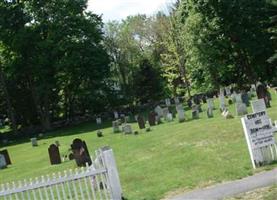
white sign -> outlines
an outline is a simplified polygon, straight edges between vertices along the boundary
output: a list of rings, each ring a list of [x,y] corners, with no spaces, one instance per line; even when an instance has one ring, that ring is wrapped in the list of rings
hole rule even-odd
[[[6,163],[5,157],[1,154],[0,155],[0,169],[5,168],[6,168],[7,164]]]
[[[258,163],[270,162],[274,156],[275,155],[267,156],[265,155],[273,152],[271,148],[275,148],[275,142],[274,138],[273,133],[275,129],[272,126],[270,118],[267,115],[265,111],[262,112],[260,112],[252,114],[247,115],[241,119],[250,154],[251,159],[253,167],[255,168]],[[276,154],[276,149],[275,152]]]
[[[265,111],[266,111],[266,107],[264,99],[257,99],[259,100],[251,101],[251,106],[254,114],[255,113]]]

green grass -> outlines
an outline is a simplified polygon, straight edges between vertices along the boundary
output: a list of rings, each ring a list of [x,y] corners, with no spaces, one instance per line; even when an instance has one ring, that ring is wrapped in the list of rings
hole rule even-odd
[[[112,129],[104,127],[111,127],[111,121],[103,125],[103,138],[98,138],[96,135],[97,126],[93,123],[87,123],[77,127],[60,130],[50,133],[43,138],[39,140],[39,146],[33,148],[28,140],[24,143],[12,145],[7,147],[11,157],[13,164],[6,169],[0,171],[0,183],[48,174],[54,172],[76,167],[74,161],[69,161],[57,166],[50,166],[49,161],[47,147],[58,139],[61,144],[60,150],[61,154],[65,154],[74,138],[78,137],[86,141],[90,152],[94,152],[97,148],[108,145],[114,150],[119,171],[124,194],[128,199],[135,200],[143,199],[150,200],[156,200],[167,196],[177,191],[183,191],[223,181],[238,179],[252,174],[258,171],[264,170],[276,167],[276,164],[261,168],[253,171],[241,123],[239,117],[232,119],[225,120],[220,114],[218,109],[214,111],[214,118],[208,119],[206,115],[206,105],[204,105],[204,112],[200,114],[200,119],[196,120],[191,120],[191,111],[186,112],[188,120],[183,123],[174,122],[166,123],[153,127],[151,132],[140,131],[139,135],[134,135],[112,134]],[[273,120],[277,120],[277,95],[272,93],[273,100],[272,107],[267,111]],[[134,130],[138,130],[138,124],[132,124]],[[230,108],[231,113],[235,114],[234,109],[234,104]],[[216,108],[220,106],[216,101]]]

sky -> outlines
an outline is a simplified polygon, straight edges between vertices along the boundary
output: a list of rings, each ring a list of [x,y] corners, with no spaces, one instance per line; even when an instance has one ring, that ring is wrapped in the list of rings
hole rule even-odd
[[[88,3],[88,9],[93,12],[97,14],[103,14],[103,18],[104,22],[106,22],[110,20],[120,20],[125,18],[129,15],[144,14],[150,15],[160,10],[164,10],[166,9],[166,5],[174,1],[175,0],[89,0]]]

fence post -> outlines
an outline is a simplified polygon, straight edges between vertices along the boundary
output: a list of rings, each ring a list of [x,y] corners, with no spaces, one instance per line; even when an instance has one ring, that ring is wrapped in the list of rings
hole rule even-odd
[[[105,166],[107,170],[107,174],[108,180],[110,184],[111,193],[112,197],[113,200],[121,200],[122,198],[122,191],[119,176],[113,152],[109,147],[106,147],[101,149],[102,158],[104,162],[104,166]]]

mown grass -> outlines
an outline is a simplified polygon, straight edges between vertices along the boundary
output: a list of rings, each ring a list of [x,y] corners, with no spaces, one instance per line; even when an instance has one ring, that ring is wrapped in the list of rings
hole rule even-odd
[[[176,191],[183,191],[212,184],[218,182],[237,179],[250,175],[258,171],[264,170],[276,167],[276,164],[261,168],[253,171],[241,123],[239,117],[227,120],[222,117],[218,109],[214,111],[214,118],[208,119],[206,115],[206,105],[203,105],[204,112],[200,114],[200,119],[196,120],[191,120],[191,111],[186,111],[187,121],[183,123],[178,123],[177,120],[153,127],[151,132],[139,131],[139,135],[134,135],[112,134],[111,122],[104,123],[101,128],[104,134],[104,138],[98,138],[96,135],[97,126],[93,123],[87,123],[77,127],[60,130],[47,134],[44,138],[40,139],[38,147],[32,147],[30,142],[7,146],[13,164],[6,169],[0,171],[0,183],[43,175],[76,167],[75,162],[69,161],[57,166],[50,166],[49,161],[47,147],[58,139],[61,145],[60,150],[61,154],[66,154],[73,139],[78,137],[86,141],[90,152],[94,152],[97,148],[108,145],[114,150],[119,171],[124,194],[128,199],[135,200],[143,199],[150,200],[154,200],[166,197]],[[273,100],[272,107],[268,109],[268,113],[273,120],[277,120],[277,95],[272,93]],[[234,104],[229,107],[231,113],[235,114]],[[135,123],[132,124],[134,130],[138,130],[138,125]],[[220,106],[216,101],[216,108]]]

